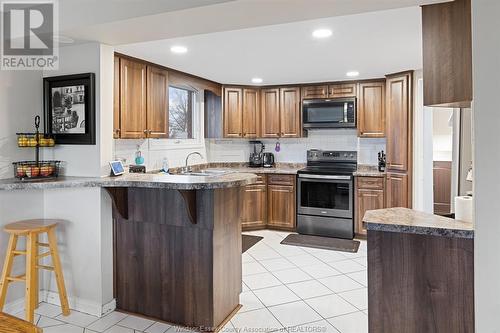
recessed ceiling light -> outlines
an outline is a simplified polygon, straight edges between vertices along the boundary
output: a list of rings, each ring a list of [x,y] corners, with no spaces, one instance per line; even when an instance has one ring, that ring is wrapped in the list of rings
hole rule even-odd
[[[346,76],[351,77],[355,77],[359,76],[360,73],[357,71],[350,71],[346,73]]]
[[[170,48],[171,52],[178,54],[182,54],[187,52],[189,50],[186,47],[178,45],[174,46],[173,46]]]
[[[329,37],[332,35],[332,31],[329,29],[317,29],[313,31],[312,36],[315,38],[320,39]]]
[[[256,77],[251,79],[252,83],[258,84],[263,82],[263,79],[261,78]]]

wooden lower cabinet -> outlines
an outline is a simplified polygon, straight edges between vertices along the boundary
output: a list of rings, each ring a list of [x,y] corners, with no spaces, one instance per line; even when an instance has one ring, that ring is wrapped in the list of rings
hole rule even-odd
[[[408,174],[404,173],[400,173],[388,172],[386,178],[387,195],[386,200],[386,204],[387,208],[399,207],[403,207],[410,208],[410,202],[409,198],[410,196],[409,191],[410,189],[408,185]]]
[[[295,175],[275,174],[261,175],[255,184],[248,185],[243,189],[242,202],[242,229],[245,231],[268,228],[292,231],[296,231],[296,212]]]
[[[260,184],[258,185],[249,185],[244,188],[242,199],[242,228],[245,230],[260,229],[266,227],[267,217],[267,184]]]
[[[356,189],[355,198],[355,205],[356,209],[355,216],[355,231],[356,235],[366,236],[366,229],[364,228],[362,220],[366,211],[369,210],[381,209],[385,207],[385,179],[382,177],[357,177],[355,184]]]
[[[267,225],[270,227],[289,230],[295,230],[295,222],[296,218],[295,209],[295,186],[272,185],[268,185],[268,218]]]

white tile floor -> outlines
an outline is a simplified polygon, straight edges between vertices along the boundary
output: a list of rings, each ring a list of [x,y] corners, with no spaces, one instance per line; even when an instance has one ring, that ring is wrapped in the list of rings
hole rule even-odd
[[[243,291],[240,298],[241,309],[223,329],[227,333],[264,332],[281,331],[287,333],[320,332],[325,333],[368,333],[367,302],[366,242],[362,241],[359,252],[355,254],[282,245],[280,243],[289,233],[266,230],[247,233],[265,237],[243,255]],[[37,310],[36,324],[44,329],[45,333],[189,333],[189,331],[151,320],[116,312],[100,318],[73,311],[69,317],[62,316],[60,308],[43,302]],[[22,318],[24,314],[19,312],[17,315]]]

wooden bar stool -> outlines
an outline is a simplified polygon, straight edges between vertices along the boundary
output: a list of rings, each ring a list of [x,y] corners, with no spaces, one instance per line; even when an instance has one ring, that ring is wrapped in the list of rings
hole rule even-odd
[[[38,270],[42,269],[54,271],[58,288],[61,306],[63,315],[67,316],[70,312],[57,245],[56,232],[56,227],[60,220],[37,219],[21,221],[6,225],[3,230],[10,234],[6,257],[2,274],[0,278],[0,311],[2,311],[5,303],[8,285],[12,282],[25,282],[26,286],[25,304],[26,320],[32,323],[34,318],[34,311],[38,304]],[[26,255],[26,271],[25,275],[15,276],[11,276],[14,257],[21,255]],[[19,237],[26,237],[26,251],[16,249]],[[53,266],[45,266],[39,264],[39,259],[49,256],[51,256]],[[38,235],[47,233],[49,243],[40,243]],[[49,248],[47,252],[39,253],[39,247]]]
[[[0,313],[0,332],[5,333],[42,333],[42,329],[37,327],[32,324],[28,322],[1,312]]]

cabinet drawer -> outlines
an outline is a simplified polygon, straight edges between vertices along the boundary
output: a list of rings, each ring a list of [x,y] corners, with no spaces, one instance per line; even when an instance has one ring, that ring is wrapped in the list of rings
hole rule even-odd
[[[264,174],[256,174],[257,176],[257,180],[252,184],[266,184],[266,175]]]
[[[293,175],[273,174],[270,174],[266,177],[268,178],[268,183],[271,185],[294,185],[295,183],[295,176]]]
[[[328,96],[328,86],[326,85],[318,85],[314,86],[305,86],[301,88],[302,97],[303,99],[314,98],[327,98]]]
[[[384,178],[380,177],[358,177],[357,180],[357,187],[360,189],[374,189],[383,190],[384,188]]]
[[[332,98],[341,97],[355,97],[357,91],[355,82],[351,84],[350,84],[329,85],[328,93],[328,97]]]

